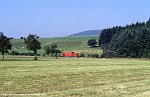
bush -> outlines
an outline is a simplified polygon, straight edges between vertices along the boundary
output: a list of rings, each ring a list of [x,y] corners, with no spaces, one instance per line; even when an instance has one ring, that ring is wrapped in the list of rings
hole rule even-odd
[[[11,55],[20,55],[20,53],[16,51],[13,50],[10,54]]]
[[[92,57],[92,54],[88,54],[87,57],[90,58]]]
[[[80,57],[85,57],[85,55],[86,54],[82,53],[81,52]]]
[[[99,58],[99,55],[97,54],[88,54],[87,57],[90,58]]]
[[[141,57],[144,58],[150,58],[150,53],[146,53]]]
[[[28,56],[34,56],[34,53],[22,53],[19,55]],[[37,53],[36,56],[40,56],[41,55]]]
[[[41,55],[44,57],[46,57],[46,54]]]
[[[101,58],[114,58],[119,56],[117,52],[111,51],[106,51],[105,53],[104,51],[100,57]]]
[[[95,57],[93,58],[99,58],[99,55],[97,54],[92,55]]]

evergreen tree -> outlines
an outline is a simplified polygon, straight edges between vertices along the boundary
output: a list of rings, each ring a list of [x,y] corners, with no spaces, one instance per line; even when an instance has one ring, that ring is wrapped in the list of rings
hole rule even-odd
[[[111,51],[114,51],[118,53],[120,55],[118,56],[127,57],[150,57],[150,18],[146,23],[142,22],[142,23],[137,22],[136,24],[126,25],[125,27],[117,26],[115,27],[102,30],[102,32],[99,37],[99,45],[106,46],[102,48],[108,48],[110,52]]]
[[[150,30],[150,17],[149,19],[146,23],[147,28],[149,28]]]

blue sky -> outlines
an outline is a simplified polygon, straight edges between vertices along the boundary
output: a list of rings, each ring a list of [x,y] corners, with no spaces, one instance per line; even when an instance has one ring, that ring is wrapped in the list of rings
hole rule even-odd
[[[36,34],[41,37],[56,37],[65,36],[87,30],[91,30],[102,29],[119,25],[123,26],[127,24],[136,23],[137,21],[142,22],[146,22],[150,17],[150,0],[0,0],[0,31],[4,33],[6,35],[10,37],[20,38],[21,36],[25,37],[29,34]]]

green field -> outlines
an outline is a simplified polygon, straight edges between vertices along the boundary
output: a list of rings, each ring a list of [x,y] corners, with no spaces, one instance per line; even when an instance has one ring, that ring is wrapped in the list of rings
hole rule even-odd
[[[45,95],[35,97],[150,97],[150,60],[142,59],[104,59],[82,58],[62,58],[58,59],[48,58],[41,58],[37,61],[32,61],[32,58],[27,57],[25,58],[20,58],[11,58],[0,62],[0,96],[7,97],[2,94],[35,94],[40,93]],[[25,95],[19,97],[30,97]],[[17,96],[12,96],[15,97]]]
[[[86,53],[84,54],[88,53],[92,53],[90,52],[101,54],[101,50],[98,46],[98,48],[89,48],[89,46],[87,46],[87,41],[91,39],[96,39],[98,41],[99,36],[84,36],[80,37],[63,37],[47,38],[42,38],[38,39],[41,43],[42,49],[37,52],[40,53],[42,55],[44,52],[43,47],[46,45],[51,45],[52,43],[56,43],[58,45],[58,49],[60,49],[63,53],[64,51],[68,52],[75,51],[73,52]],[[12,41],[12,45],[13,45],[12,49],[19,52],[30,52],[25,48],[24,41],[23,39],[15,39],[13,40]]]

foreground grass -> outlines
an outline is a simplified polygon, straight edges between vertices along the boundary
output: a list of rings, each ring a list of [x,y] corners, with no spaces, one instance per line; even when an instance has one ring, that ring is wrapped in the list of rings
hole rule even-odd
[[[71,58],[51,59],[47,58],[43,58],[38,61],[24,60],[0,61],[0,94],[30,94],[41,93],[46,95],[43,97],[119,97],[150,97],[150,60],[140,59],[97,59]]]

